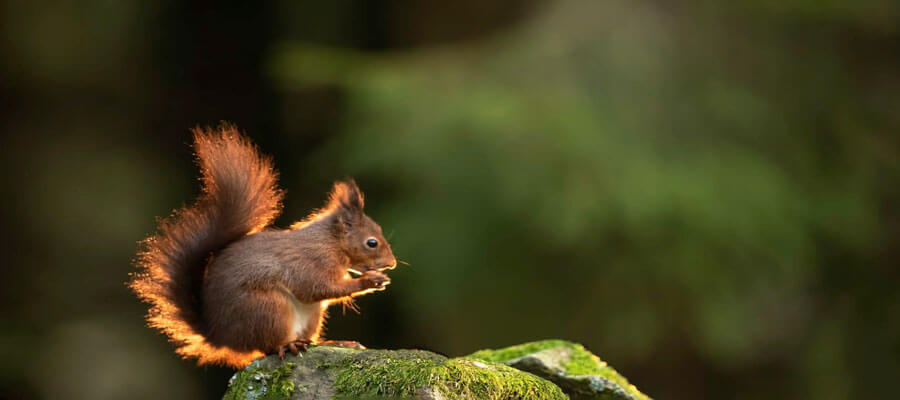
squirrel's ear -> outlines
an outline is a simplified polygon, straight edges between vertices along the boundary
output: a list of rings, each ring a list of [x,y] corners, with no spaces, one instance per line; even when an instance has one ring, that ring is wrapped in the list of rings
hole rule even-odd
[[[332,223],[332,229],[334,233],[340,236],[346,236],[350,234],[356,224],[356,219],[354,215],[343,209],[338,209],[333,216]]]
[[[348,234],[359,220],[363,213],[364,199],[356,183],[353,180],[337,181],[333,186],[329,198],[328,208],[332,210],[334,217],[334,227],[336,232],[344,234]]]
[[[361,213],[364,206],[364,198],[356,183],[351,179],[335,182],[332,188],[329,198],[329,208],[342,208],[348,211]]]

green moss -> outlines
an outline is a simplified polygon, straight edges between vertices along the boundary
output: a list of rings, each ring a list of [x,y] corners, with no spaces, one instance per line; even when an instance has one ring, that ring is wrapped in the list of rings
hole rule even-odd
[[[486,363],[466,358],[457,358],[449,360],[443,365],[433,370],[435,378],[429,383],[440,390],[449,398],[458,399],[488,399],[492,400],[513,399],[533,399],[537,400],[568,399],[559,387],[548,381],[499,363]]]
[[[521,357],[525,355],[534,353],[551,348],[562,347],[572,348],[576,346],[584,348],[577,344],[561,340],[544,340],[542,341],[531,342],[495,350],[480,350],[468,356],[468,357],[480,359],[485,361],[502,362]]]
[[[334,384],[338,394],[365,397],[382,395],[399,396],[410,396],[414,394],[415,390],[426,385],[431,377],[431,371],[443,361],[418,356],[412,351],[397,351],[389,357],[357,357],[347,358],[336,364],[324,365],[325,368],[332,368],[337,371]]]
[[[577,393],[582,390],[594,397],[602,390],[601,398],[625,399],[629,395],[638,400],[649,400],[615,371],[580,345],[559,340],[528,343],[499,350],[483,350],[470,356],[450,359],[427,351],[409,350],[355,350],[324,346],[314,346],[300,356],[289,356],[287,362],[274,357],[258,360],[234,376],[224,399],[229,400],[247,399],[286,400],[294,394],[309,390],[307,386],[296,384],[291,379],[305,379],[304,383],[319,387],[325,385],[334,388],[334,398],[405,398],[415,396],[420,389],[434,390],[447,399],[485,399],[490,400],[517,399],[558,400],[567,399],[561,388]],[[557,351],[547,354],[563,372],[559,375],[552,372],[544,378],[499,363],[552,348],[564,348],[569,351]],[[601,381],[584,375],[600,376],[612,382]],[[583,385],[603,384],[600,389]],[[544,370],[534,372],[541,376],[545,374]]]
[[[288,400],[296,389],[291,379],[291,373],[296,364],[288,362],[274,369],[268,369],[252,365],[234,375],[229,383],[229,387],[222,400],[243,400],[248,399],[271,400]],[[307,389],[301,386],[299,390]]]
[[[493,362],[503,362],[548,349],[562,347],[572,350],[568,361],[563,364],[566,375],[596,375],[607,379],[617,384],[637,399],[644,400],[650,400],[624,377],[606,363],[579,344],[561,340],[546,340],[542,341],[531,342],[496,350],[481,350],[466,357]]]
[[[377,351],[371,351],[354,357],[348,357],[335,364],[327,365],[326,368],[333,369],[336,377],[334,386],[339,397],[363,398],[377,396],[389,396],[404,397],[413,396],[417,389],[425,387],[437,389],[448,399],[467,399],[474,398],[491,400],[510,399],[534,399],[538,400],[567,399],[561,390],[550,382],[501,364],[483,362],[466,358],[448,359],[429,353],[417,351],[393,351],[389,356],[379,355]]]

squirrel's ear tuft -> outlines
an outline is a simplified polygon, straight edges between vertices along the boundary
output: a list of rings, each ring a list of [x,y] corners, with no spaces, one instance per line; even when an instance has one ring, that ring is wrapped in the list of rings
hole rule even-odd
[[[329,198],[329,208],[341,208],[347,211],[362,213],[364,205],[364,198],[355,181],[351,179],[335,182],[332,188]]]

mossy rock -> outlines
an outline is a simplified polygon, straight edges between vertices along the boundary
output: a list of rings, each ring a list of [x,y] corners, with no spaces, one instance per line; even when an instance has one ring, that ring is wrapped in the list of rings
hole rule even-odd
[[[418,398],[423,399],[513,399],[560,400],[568,398],[559,388],[550,382],[500,363],[486,362],[469,358],[448,358],[431,352],[416,350],[358,350],[324,346],[315,346],[297,356],[287,355],[283,361],[276,356],[259,359],[233,376],[224,400],[251,399],[269,400],[296,399]]]
[[[486,399],[490,400],[521,399],[551,400],[572,398],[609,399],[648,399],[604,363],[578,345],[561,341],[548,341],[531,343],[500,350],[483,350],[467,357],[450,358],[422,350],[359,350],[316,345],[298,356],[288,355],[282,360],[275,355],[259,359],[233,376],[224,398],[228,400],[249,399],[269,400],[300,399],[416,398],[421,399]],[[529,362],[535,357],[546,361],[540,369]],[[586,381],[588,385],[574,384],[561,378]],[[562,373],[552,372],[557,366]]]
[[[546,379],[556,384],[571,398],[577,400],[589,399],[618,400],[651,400],[605,362],[585,349],[582,345],[560,340],[546,340],[527,343],[497,350],[484,350],[474,353],[468,357],[480,360],[503,363]]]

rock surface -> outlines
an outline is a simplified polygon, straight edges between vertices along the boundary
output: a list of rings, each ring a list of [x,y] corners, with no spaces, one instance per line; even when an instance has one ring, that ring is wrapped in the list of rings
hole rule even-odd
[[[410,398],[439,400],[448,399],[595,399],[640,400],[649,399],[598,358],[577,344],[549,339],[498,350],[482,350],[466,357],[450,358],[422,350],[358,350],[316,345],[298,356],[287,355],[283,361],[276,356],[258,359],[233,377],[224,398],[228,400],[247,399],[309,399]]]
[[[606,363],[579,344],[558,340],[544,340],[496,350],[483,350],[468,356],[488,361],[500,362],[520,370],[529,372],[552,382],[561,388],[571,399],[578,400],[588,399],[619,400],[650,400],[650,398],[642,393]]]

